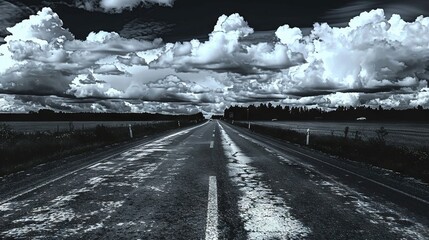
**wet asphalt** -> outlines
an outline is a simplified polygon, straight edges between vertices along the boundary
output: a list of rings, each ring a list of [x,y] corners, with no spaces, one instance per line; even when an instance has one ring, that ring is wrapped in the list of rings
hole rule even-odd
[[[186,128],[81,156],[72,161],[62,160],[0,179],[0,239],[209,239],[208,223],[216,222],[215,233],[218,239],[429,239],[429,188],[425,185],[382,170],[319,153],[308,148],[278,141],[220,121],[210,121],[204,124]],[[209,177],[216,177],[216,204],[208,200],[209,191],[214,188],[209,183]],[[208,214],[208,208],[217,207],[217,221],[212,220],[214,214]]]

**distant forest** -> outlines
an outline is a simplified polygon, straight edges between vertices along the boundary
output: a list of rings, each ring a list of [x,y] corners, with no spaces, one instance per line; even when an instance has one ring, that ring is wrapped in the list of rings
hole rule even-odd
[[[261,104],[258,106],[250,105],[249,107],[233,106],[225,109],[223,118],[227,119],[240,121],[251,120],[317,120],[340,121],[344,121],[357,120],[359,117],[361,120],[376,121],[424,121],[429,122],[429,110],[419,106],[417,108],[401,110],[389,109],[383,109],[381,106],[377,108],[372,108],[363,106],[357,107],[345,107],[341,106],[332,111],[326,111],[320,108],[316,108],[280,106],[274,106],[270,103],[268,104]]]
[[[56,112],[52,110],[46,109],[42,109],[37,112],[21,113],[0,113],[0,122],[11,121],[156,121],[179,120],[183,121],[188,120],[190,121],[195,120],[199,121],[204,119],[203,113],[199,113],[191,115],[173,115],[146,113],[89,113],[91,112],[76,113]]]

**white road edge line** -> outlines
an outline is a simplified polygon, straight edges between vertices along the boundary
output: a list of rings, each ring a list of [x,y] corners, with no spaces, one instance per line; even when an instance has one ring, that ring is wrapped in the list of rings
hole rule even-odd
[[[73,171],[63,175],[56,178],[40,184],[30,189],[24,191],[8,198],[4,200],[0,201],[0,205],[6,203],[26,194],[57,181],[64,178],[76,173],[87,168],[90,168],[104,161],[113,157],[121,154],[135,147],[141,146],[140,145],[136,145],[138,146],[131,147],[112,155],[108,156],[89,165],[85,166]],[[197,128],[205,125],[207,123],[200,125],[187,129],[182,130],[176,133],[168,135],[164,137],[160,137],[159,139],[170,137],[185,131],[191,131]],[[150,143],[151,142],[156,141],[156,139],[142,144],[141,145],[145,145]]]
[[[385,184],[369,178],[353,172],[349,170],[343,168],[316,158],[301,152],[297,151],[286,146],[282,146],[283,150],[289,150],[312,159],[324,164],[328,165],[332,167],[343,171],[350,174],[361,178],[376,184],[382,186],[391,190],[409,197],[419,201],[428,205],[429,205],[429,201],[405,192],[394,188],[390,186]],[[270,148],[278,153],[282,155],[285,155],[280,151],[274,149],[268,145],[254,138],[252,138],[256,141]],[[298,161],[294,161],[294,162],[299,163]]]
[[[218,238],[218,212],[217,191],[217,181],[216,176],[210,176],[209,179],[208,205],[207,208],[207,219],[206,230],[205,239],[208,240],[217,240]]]
[[[210,148],[213,149],[214,147],[214,141],[211,141],[210,144]]]

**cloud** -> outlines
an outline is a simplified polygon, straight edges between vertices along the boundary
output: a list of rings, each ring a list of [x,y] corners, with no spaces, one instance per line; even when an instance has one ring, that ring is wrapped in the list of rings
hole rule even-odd
[[[275,90],[280,93],[302,96],[328,94],[336,92],[377,92],[398,90],[411,91],[416,91],[426,84],[427,71],[429,51],[427,44],[428,40],[425,33],[429,30],[429,18],[419,17],[413,22],[405,22],[397,14],[387,19],[382,9],[362,13],[351,19],[347,27],[339,28],[317,23],[309,35],[304,36],[299,28],[292,28],[288,25],[280,26],[275,33],[278,41],[252,43],[242,40],[254,32],[240,15],[221,16],[208,40],[204,42],[197,40],[166,45],[157,59],[149,63],[150,68],[173,68],[179,72],[197,72],[203,70],[210,70],[214,72],[227,72],[240,74],[237,78],[246,81],[243,75],[267,74],[283,86]],[[234,83],[238,86],[246,86],[246,84]]]
[[[131,84],[125,91],[123,97],[126,98],[135,98],[144,100],[148,101],[171,102],[196,102],[194,103],[204,102],[202,100],[206,94],[211,92],[211,90],[196,83],[191,81],[181,79],[174,75],[169,75],[164,78],[144,84],[140,82],[135,82]]]
[[[94,93],[94,97],[105,96],[116,96],[118,91],[107,87],[100,88],[100,83],[88,84],[81,84],[81,76],[90,74],[107,75],[127,75],[126,71],[120,69],[120,65],[146,65],[145,61],[135,53],[159,47],[161,40],[147,41],[140,41],[132,39],[126,39],[113,32],[91,32],[84,41],[76,40],[71,32],[63,27],[63,23],[57,14],[49,8],[44,8],[36,14],[8,29],[10,33],[5,39],[6,43],[0,46],[0,60],[2,64],[0,68],[0,93],[17,94],[52,95],[63,96],[67,95],[76,96],[88,96]],[[85,91],[78,91],[80,86],[85,86]],[[91,91],[87,85],[92,86]]]
[[[70,89],[67,90],[67,93],[75,96],[78,98],[94,97],[95,98],[119,98],[123,94],[119,91],[113,88],[107,83],[103,81],[96,80],[93,74],[90,73],[86,75],[80,75],[75,78],[70,85]]]
[[[21,102],[15,101],[14,97],[10,95],[6,95],[0,94],[0,112],[23,112],[28,111],[28,109],[27,104],[25,104]]]
[[[138,41],[140,40],[122,38],[118,33],[112,32],[107,32],[101,31],[96,33],[92,32],[88,35],[85,41],[78,40],[67,42],[64,47],[68,50],[75,51],[82,51],[89,52],[94,55],[100,58],[107,54],[112,55],[123,55],[129,53],[134,53],[136,52],[154,48],[163,41],[160,39],[156,39],[153,41]]]
[[[221,113],[224,107],[233,104],[246,104],[266,102],[334,108],[340,105],[354,106],[362,105],[402,108],[418,106],[429,106],[428,86],[429,52],[429,18],[419,17],[411,22],[406,22],[398,14],[387,17],[382,9],[365,12],[351,19],[346,27],[332,27],[325,23],[316,23],[310,32],[288,25],[280,26],[276,31],[269,34],[256,34],[241,15],[237,14],[220,16],[207,41],[196,40],[163,44],[161,39],[150,41],[125,38],[118,33],[101,31],[90,33],[85,40],[77,40],[69,30],[64,28],[60,17],[49,8],[44,8],[38,13],[8,29],[10,33],[0,47],[0,94],[11,96],[1,102],[2,109],[17,110],[26,110],[43,106],[70,111],[135,111],[145,110],[182,113],[199,111]]]
[[[81,8],[83,8],[89,11],[98,11],[113,12],[117,13],[121,12],[125,10],[130,10],[140,5],[149,5],[156,4],[162,6],[167,6],[171,7],[174,3],[174,0],[75,0],[75,5]]]
[[[427,44],[428,39],[426,33],[429,29],[429,18],[418,17],[415,22],[408,23],[402,20],[398,15],[394,15],[389,19],[385,18],[383,10],[379,9],[364,13],[350,20],[348,27],[340,28],[333,28],[326,24],[315,24],[312,34],[299,40],[306,45],[302,53],[305,57],[306,63],[286,69],[284,78],[289,82],[295,83],[299,92],[305,89],[315,90],[322,89],[334,92],[339,91],[383,91],[387,88],[411,88],[416,90],[420,88],[422,83],[419,74],[426,74],[427,62],[429,51]]]
[[[17,41],[23,41],[21,40],[31,41],[42,44],[50,43],[55,41],[59,42],[67,40],[71,40],[75,37],[67,30],[62,27],[63,23],[59,16],[55,13],[49,8],[43,8],[37,15],[33,15],[12,27],[6,29],[12,34],[5,38],[6,42]]]
[[[222,15],[218,20],[214,27],[213,32],[209,34],[209,40],[205,42],[194,40],[187,42],[171,44],[167,44],[159,58],[152,62],[150,66],[154,68],[158,68],[173,67],[179,71],[187,72],[185,71],[211,70],[221,72],[236,72],[244,74],[253,73],[266,69],[275,70],[286,68],[300,63],[303,61],[301,53],[290,52],[287,45],[276,43],[263,42],[255,44],[242,43],[242,39],[254,33],[254,31],[243,18],[238,14],[233,14],[229,16]]]

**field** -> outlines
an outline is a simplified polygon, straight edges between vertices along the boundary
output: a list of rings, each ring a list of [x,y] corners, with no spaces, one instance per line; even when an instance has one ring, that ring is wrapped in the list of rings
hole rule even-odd
[[[88,152],[106,146],[114,144],[130,142],[131,140],[128,124],[132,125],[133,139],[139,139],[147,136],[196,124],[196,121],[182,121],[180,125],[174,121],[151,121],[149,122],[46,122],[8,122],[4,124],[0,123],[0,176],[29,168],[38,164],[65,158],[71,156]]]
[[[385,128],[388,134],[385,138],[386,139],[386,143],[394,145],[404,145],[412,147],[418,147],[429,146],[429,123],[415,123],[393,122],[387,123],[359,121],[349,122],[335,122],[313,121],[256,121],[251,123],[265,126],[269,126],[292,130],[303,133],[310,129],[311,134],[322,135],[344,136],[345,128],[349,126],[348,138],[356,138],[356,131],[357,133],[357,137],[366,140],[377,137],[376,131],[383,127]]]
[[[124,127],[130,125],[146,125],[146,126],[159,124],[168,121],[105,121],[82,121],[68,122],[60,121],[62,122],[55,121],[51,122],[3,122],[11,127],[13,131],[20,132],[43,132],[47,131],[52,132],[66,132],[72,130],[79,130],[94,129],[98,125],[102,125],[108,127]]]
[[[429,183],[429,139],[427,136],[427,124],[396,123],[384,124],[376,123],[330,122],[275,122],[256,122],[252,123],[251,130],[257,133],[266,135],[296,144],[302,145],[306,145],[306,128],[315,129],[310,137],[309,147],[334,156],[368,164],[386,169],[425,181]],[[362,131],[365,137],[354,137],[352,131]],[[247,129],[248,126],[247,122],[237,122],[233,124]],[[344,128],[349,126],[349,133],[347,139],[344,135]],[[381,133],[384,131],[378,131],[381,127],[385,127],[387,135]],[[330,131],[338,132],[332,136]]]

